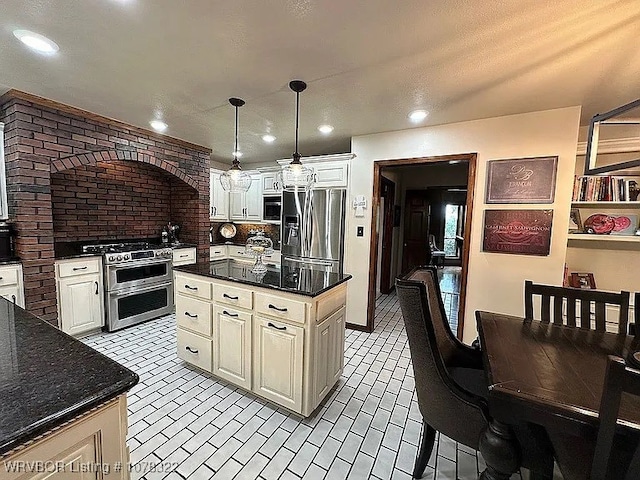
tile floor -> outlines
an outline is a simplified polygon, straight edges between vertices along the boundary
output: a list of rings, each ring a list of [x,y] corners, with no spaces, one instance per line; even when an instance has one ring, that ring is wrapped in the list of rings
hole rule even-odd
[[[398,303],[394,295],[386,295],[377,300],[376,329],[372,334],[347,330],[344,374],[330,396],[312,417],[303,420],[231,385],[192,368],[176,357],[175,317],[168,316],[117,332],[97,334],[83,339],[86,343],[137,372],[141,381],[129,394],[129,439],[133,479],[285,479],[410,479],[421,433],[421,419],[416,401],[410,356]],[[476,479],[484,464],[475,452],[441,435],[435,447],[424,479]],[[173,471],[141,471],[161,462],[175,466]]]

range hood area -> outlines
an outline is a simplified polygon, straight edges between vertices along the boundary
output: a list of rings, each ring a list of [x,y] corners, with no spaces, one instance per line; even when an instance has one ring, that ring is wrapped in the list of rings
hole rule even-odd
[[[19,91],[11,90],[0,97],[0,121],[5,124],[5,158],[9,216],[17,231],[16,254],[21,258],[24,275],[26,309],[31,313],[52,323],[57,323],[57,306],[54,267],[56,242],[87,241],[118,238],[160,238],[161,228],[170,221],[181,225],[181,241],[196,245],[198,260],[207,261],[209,256],[209,189],[210,149],[146,130]]]

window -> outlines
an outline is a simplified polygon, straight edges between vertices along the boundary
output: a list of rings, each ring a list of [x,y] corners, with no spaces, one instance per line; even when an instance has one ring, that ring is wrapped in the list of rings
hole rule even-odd
[[[445,256],[451,258],[460,258],[460,243],[456,237],[461,237],[464,229],[464,214],[465,206],[461,205],[447,204],[445,211],[444,245]]]

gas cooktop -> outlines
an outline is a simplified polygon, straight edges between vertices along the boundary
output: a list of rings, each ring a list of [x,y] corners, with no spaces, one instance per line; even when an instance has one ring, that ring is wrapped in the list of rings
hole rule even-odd
[[[164,247],[146,242],[128,242],[126,243],[116,243],[102,244],[86,245],[82,247],[82,252],[96,254],[131,252],[131,251],[146,250],[159,249]]]

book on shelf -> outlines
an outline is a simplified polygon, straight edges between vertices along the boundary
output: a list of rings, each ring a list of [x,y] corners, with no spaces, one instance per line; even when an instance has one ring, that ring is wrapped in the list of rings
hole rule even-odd
[[[636,200],[634,193],[637,191],[637,181],[618,176],[607,176],[599,175],[597,176],[576,176],[574,182],[573,195],[572,200],[575,202],[579,201],[592,202],[600,201],[604,202],[608,201],[619,202]]]

